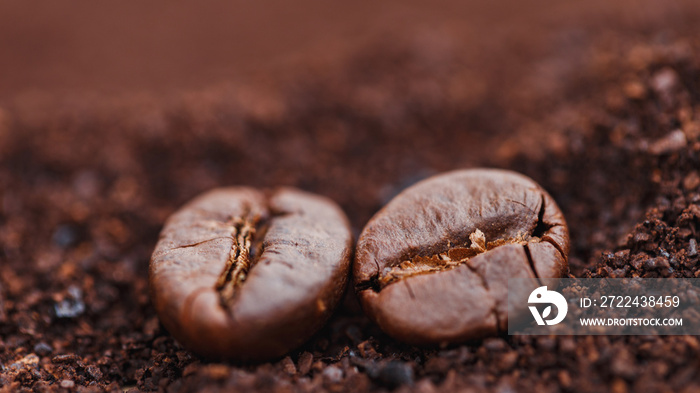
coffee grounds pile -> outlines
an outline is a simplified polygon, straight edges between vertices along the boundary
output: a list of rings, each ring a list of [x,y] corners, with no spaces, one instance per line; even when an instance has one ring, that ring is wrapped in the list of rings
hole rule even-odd
[[[0,111],[0,392],[33,391],[390,391],[580,391],[593,392],[700,391],[700,341],[694,336],[596,336],[562,337],[503,336],[446,348],[413,348],[390,339],[364,317],[351,290],[329,324],[307,344],[279,361],[255,365],[237,365],[207,361],[183,349],[160,325],[150,302],[147,281],[148,261],[165,218],[199,192],[218,186],[242,184],[260,187],[291,185],[337,200],[350,218],[355,236],[374,213],[402,189],[430,175],[457,168],[489,166],[513,169],[533,178],[552,194],[568,220],[572,236],[571,273],[577,277],[700,277],[698,238],[700,217],[700,42],[690,34],[609,35],[582,42],[565,41],[550,54],[525,55],[518,67],[482,67],[455,47],[439,47],[433,42],[378,42],[335,69],[303,69],[273,89],[213,89],[167,100],[143,96],[107,99],[77,96],[62,100],[30,95]]]

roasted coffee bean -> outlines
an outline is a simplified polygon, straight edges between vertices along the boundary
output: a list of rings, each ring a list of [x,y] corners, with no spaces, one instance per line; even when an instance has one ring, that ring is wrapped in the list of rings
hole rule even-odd
[[[507,313],[508,277],[531,278],[527,288],[510,288],[524,292],[525,296],[547,278],[559,278],[568,272],[569,237],[564,217],[551,197],[533,180],[514,172],[490,169],[475,169],[454,171],[427,179],[401,192],[371,219],[360,235],[353,269],[355,287],[365,312],[387,333],[400,340],[414,344],[447,344],[494,335],[507,330]]]
[[[166,223],[152,257],[149,271],[152,299],[161,321],[171,334],[187,348],[210,358],[256,361],[279,357],[303,343],[323,325],[341,298],[346,284],[352,251],[352,238],[347,219],[339,207],[328,199],[288,188],[266,192],[241,187],[214,190],[195,199],[173,215]]]

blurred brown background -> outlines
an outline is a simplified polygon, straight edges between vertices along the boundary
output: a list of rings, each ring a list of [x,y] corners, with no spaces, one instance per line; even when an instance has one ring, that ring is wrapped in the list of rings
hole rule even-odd
[[[227,82],[235,82],[257,75],[282,75],[293,65],[302,62],[337,61],[368,40],[391,37],[437,35],[440,42],[447,41],[476,56],[497,56],[508,62],[517,58],[519,48],[502,44],[509,39],[526,36],[531,41],[540,34],[623,28],[630,24],[647,23],[672,18],[675,23],[684,17],[692,24],[693,20],[688,11],[694,0],[600,0],[578,1],[545,0],[467,1],[373,1],[333,2],[314,0],[291,2],[277,0],[264,2],[206,0],[194,2],[151,1],[147,2],[99,1],[78,1],[70,2],[7,0],[0,3],[0,102],[9,98],[38,92],[62,93],[87,90],[114,93],[129,91],[169,92],[173,89],[197,89]]]

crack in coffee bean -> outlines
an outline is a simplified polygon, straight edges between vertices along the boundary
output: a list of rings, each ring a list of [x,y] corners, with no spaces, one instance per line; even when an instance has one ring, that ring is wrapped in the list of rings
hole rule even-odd
[[[562,277],[568,270],[567,258],[569,245],[568,231],[564,218],[552,198],[530,178],[509,171],[477,169],[454,171],[427,179],[405,190],[394,198],[368,222],[358,240],[354,271],[355,289],[366,313],[387,333],[400,340],[415,344],[448,344],[497,334],[507,329],[507,298],[509,289],[524,296],[541,284],[553,285],[552,278]],[[507,280],[512,277],[527,278],[523,287],[509,288]]]
[[[484,233],[477,228],[469,237],[471,243],[467,246],[457,246],[449,249],[445,252],[440,253],[429,256],[417,256],[409,260],[406,260],[393,267],[384,269],[381,276],[378,280],[381,288],[405,278],[420,274],[427,274],[451,269],[468,262],[472,257],[486,252],[500,246],[507,244],[518,244],[526,246],[529,241],[540,241],[537,237],[524,234],[520,234],[514,238],[506,239],[498,239],[487,243]]]
[[[255,248],[253,244],[256,240],[256,235],[260,229],[260,216],[255,216],[251,219],[247,218],[235,217],[231,218],[229,224],[232,230],[231,237],[233,241],[230,253],[223,270],[216,284],[216,288],[219,292],[222,307],[228,307],[236,294],[236,290],[240,287],[245,280],[250,269],[254,266],[257,261],[256,256],[261,255],[255,252]],[[260,249],[263,244],[258,241]],[[261,234],[259,238],[263,238],[265,234]]]

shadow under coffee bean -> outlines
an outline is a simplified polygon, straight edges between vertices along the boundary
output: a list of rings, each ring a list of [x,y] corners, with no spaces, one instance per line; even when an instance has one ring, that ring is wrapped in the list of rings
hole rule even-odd
[[[355,287],[365,312],[389,335],[412,344],[445,344],[480,338],[507,330],[508,277],[533,278],[533,287],[544,278],[559,278],[568,272],[569,235],[564,217],[551,196],[532,180],[514,172],[491,169],[475,169],[454,171],[427,179],[405,190],[394,198],[368,222],[359,237],[353,269]]]
[[[265,360],[280,356],[302,344],[323,325],[341,298],[346,284],[352,250],[352,239],[347,218],[336,204],[325,198],[292,189],[279,189],[268,193],[249,188],[239,187],[214,190],[195,199],[171,216],[163,229],[150,263],[150,280],[152,299],[161,321],[176,339],[191,350],[208,357],[241,360]]]

